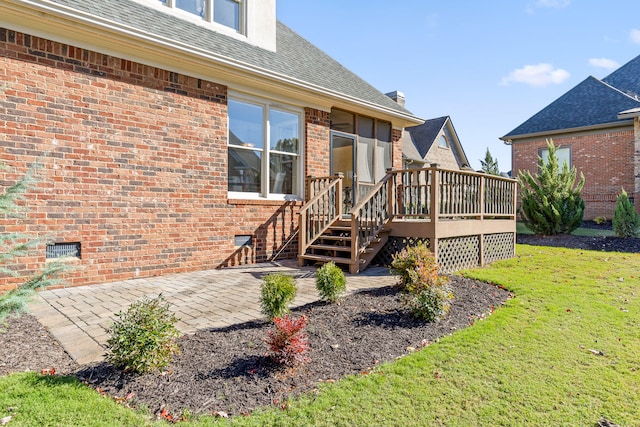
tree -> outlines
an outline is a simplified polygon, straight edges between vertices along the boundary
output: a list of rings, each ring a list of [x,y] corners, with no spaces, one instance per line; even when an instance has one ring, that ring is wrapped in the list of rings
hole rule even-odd
[[[554,235],[564,233],[570,233],[581,225],[584,212],[584,200],[579,195],[584,185],[584,175],[580,173],[580,180],[576,186],[577,171],[575,167],[570,168],[566,162],[560,170],[555,147],[552,140],[548,140],[548,158],[546,162],[540,157],[538,158],[539,166],[539,174],[533,175],[528,171],[520,171],[517,178],[520,186],[522,203],[519,213],[524,224],[536,234],[547,235]]]
[[[493,158],[488,148],[487,147],[485,158],[484,160],[480,160],[481,164],[481,168],[485,173],[493,175],[500,175],[500,172],[497,159]]]
[[[625,190],[623,189],[617,198],[616,205],[612,222],[614,231],[617,236],[625,238],[630,237],[637,237],[640,233],[640,216],[636,211]]]
[[[59,275],[70,268],[65,259],[59,259],[47,263],[36,274],[14,289],[0,295],[0,327],[9,315],[18,315],[26,309],[26,305],[37,289],[60,283]],[[34,238],[24,233],[0,233],[0,277],[5,276],[15,277],[19,274],[12,269],[13,261],[20,257],[28,255],[33,249],[45,243],[43,238]],[[25,194],[34,181],[34,175],[38,165],[31,168],[25,175],[14,184],[6,188],[0,196],[0,219],[14,218],[22,216],[17,202],[24,199]],[[0,170],[4,169],[4,165],[0,164]]]

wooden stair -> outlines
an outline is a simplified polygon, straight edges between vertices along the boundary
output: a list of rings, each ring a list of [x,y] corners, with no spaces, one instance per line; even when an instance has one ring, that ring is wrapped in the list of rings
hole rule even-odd
[[[330,262],[348,267],[350,273],[354,274],[366,268],[385,244],[388,240],[389,229],[382,229],[374,239],[355,256],[352,253],[352,240],[350,222],[342,219],[337,219],[328,227],[326,231],[317,238],[300,257],[310,263],[324,264]]]

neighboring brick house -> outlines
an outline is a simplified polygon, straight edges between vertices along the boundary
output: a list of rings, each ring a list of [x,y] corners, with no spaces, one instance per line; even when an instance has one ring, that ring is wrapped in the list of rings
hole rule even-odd
[[[402,136],[404,165],[405,168],[419,168],[426,167],[436,163],[440,168],[456,170],[471,170],[468,159],[465,153],[449,116],[427,120],[420,125],[405,128]]]
[[[41,163],[39,181],[24,200],[26,218],[0,220],[0,232],[19,231],[49,237],[56,245],[46,247],[54,251],[78,250],[81,268],[69,276],[69,284],[79,285],[258,262],[297,256],[297,213],[305,197],[305,178],[364,169],[360,181],[379,179],[387,167],[402,168],[401,136],[404,127],[423,122],[275,19],[275,0],[108,0],[10,0],[0,2],[0,161],[9,168],[0,173],[2,185],[11,185],[35,162]],[[47,259],[44,246],[36,255],[20,260],[19,270],[26,275]],[[349,143],[354,154],[349,165],[339,154]],[[0,291],[14,286],[19,282],[0,277]]]
[[[640,55],[601,80],[591,76],[586,79],[506,135],[500,138],[512,147],[512,169],[515,175],[522,170],[537,171],[538,156],[546,156],[547,139],[552,139],[558,149],[558,157],[584,174],[586,181],[581,195],[585,201],[584,219],[589,220],[601,215],[611,220],[615,207],[616,198],[623,187],[635,203],[636,209],[640,210],[640,128],[637,117],[633,113],[640,105]]]

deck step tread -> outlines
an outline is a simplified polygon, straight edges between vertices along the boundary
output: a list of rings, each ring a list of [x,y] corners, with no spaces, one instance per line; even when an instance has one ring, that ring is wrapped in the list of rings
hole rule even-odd
[[[305,254],[300,257],[307,260],[308,260],[324,262],[329,262],[333,261],[334,263],[347,264],[351,264],[351,259],[349,258],[334,257],[328,256],[309,254]]]
[[[326,245],[323,244],[313,244],[308,247],[311,249],[326,250],[345,251],[351,251],[351,247],[349,246]]]

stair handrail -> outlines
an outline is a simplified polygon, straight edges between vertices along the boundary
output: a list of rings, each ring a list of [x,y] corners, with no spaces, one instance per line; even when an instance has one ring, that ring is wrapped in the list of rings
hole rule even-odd
[[[390,194],[393,188],[389,184],[392,180],[394,173],[389,170],[385,177],[380,180],[363,199],[358,202],[350,211],[351,221],[351,261],[352,265],[357,266],[359,262],[359,256],[364,251],[380,232],[392,219],[393,206],[391,206],[393,199]]]
[[[331,226],[334,221],[342,216],[342,182],[344,175],[340,173],[335,176],[331,177],[331,181],[322,189],[317,192],[311,199],[304,204],[299,211],[299,233],[298,252],[300,256],[304,255],[311,244]]]

